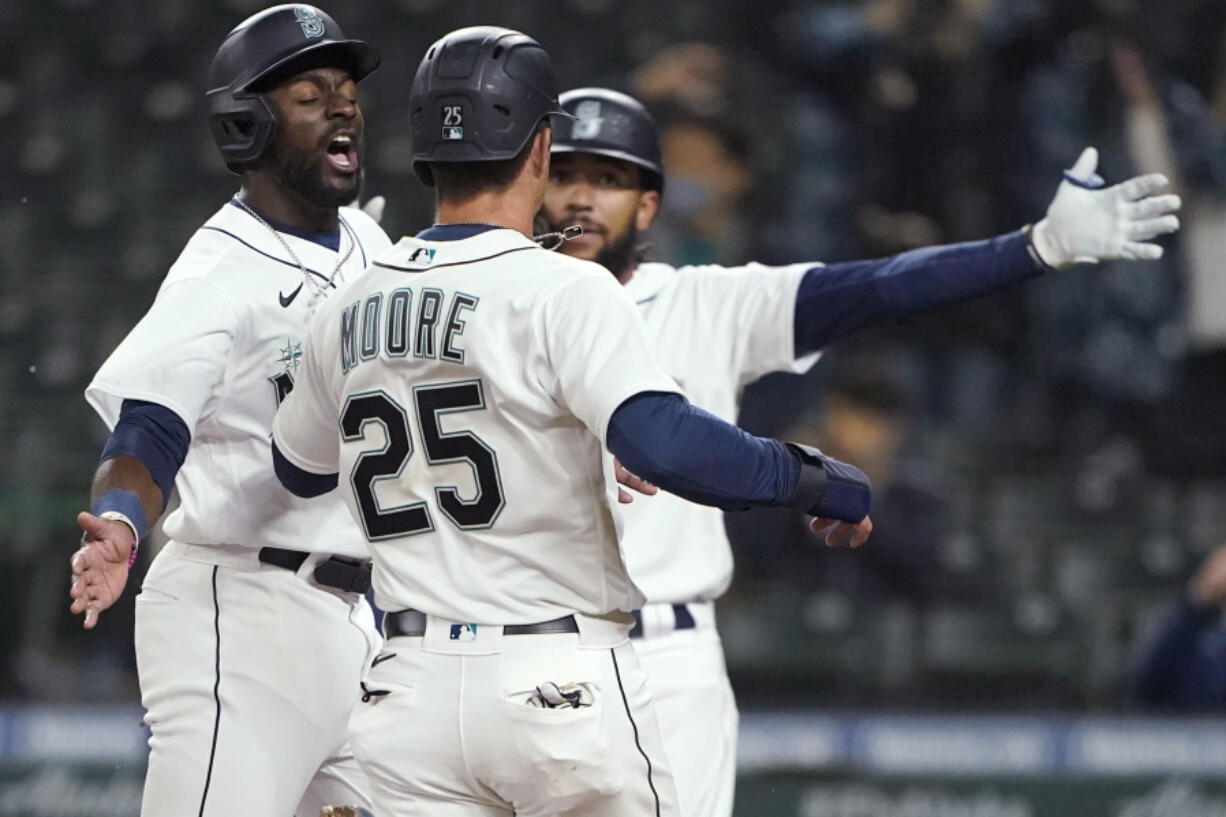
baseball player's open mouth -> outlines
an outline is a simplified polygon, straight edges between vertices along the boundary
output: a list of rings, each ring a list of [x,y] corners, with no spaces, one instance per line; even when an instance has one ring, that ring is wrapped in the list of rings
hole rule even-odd
[[[352,136],[348,134],[338,134],[329,143],[327,147],[327,154],[328,160],[334,168],[344,173],[354,173],[358,167],[358,158],[355,144]]]

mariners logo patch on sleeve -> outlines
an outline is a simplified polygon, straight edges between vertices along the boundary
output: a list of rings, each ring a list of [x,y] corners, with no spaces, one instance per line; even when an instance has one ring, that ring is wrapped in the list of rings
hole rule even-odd
[[[464,139],[463,118],[463,105],[443,105],[442,110],[442,140],[447,141],[458,141]]]

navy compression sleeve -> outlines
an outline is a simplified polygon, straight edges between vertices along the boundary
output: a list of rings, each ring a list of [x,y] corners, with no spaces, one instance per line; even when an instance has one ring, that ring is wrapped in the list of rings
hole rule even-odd
[[[882,259],[837,263],[808,270],[799,287],[795,310],[795,348],[797,357],[822,349],[831,342],[867,326],[885,323],[924,309],[947,305],[995,292],[1038,275],[1042,272],[1027,252],[1025,235],[1020,231],[988,240],[917,249]]]
[[[1154,639],[1138,669],[1135,681],[1135,691],[1138,699],[1148,704],[1188,710],[1222,707],[1226,702],[1226,633],[1220,624],[1220,611],[1214,607],[1200,607],[1185,601],[1172,612]]]
[[[161,490],[164,509],[172,491],[175,477],[187,454],[191,435],[185,423],[173,410],[156,403],[134,400],[123,400],[118,421],[102,452],[101,461],[118,456],[131,456],[144,464]]]
[[[869,512],[870,492],[867,478],[855,467],[774,440],[755,437],[692,405],[679,395],[647,392],[631,397],[614,412],[607,431],[608,448],[627,469],[668,491],[695,502],[730,510],[773,505],[794,507],[816,515],[858,522]]]

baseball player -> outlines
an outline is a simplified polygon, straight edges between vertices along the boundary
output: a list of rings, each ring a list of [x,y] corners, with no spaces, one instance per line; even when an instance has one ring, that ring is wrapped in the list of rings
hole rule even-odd
[[[325,803],[370,807],[364,778],[347,745],[347,721],[364,664],[380,643],[363,594],[370,584],[367,547],[338,497],[307,503],[284,491],[269,466],[272,419],[299,372],[308,319],[336,287],[391,245],[383,231],[361,211],[339,207],[357,196],[362,176],[364,122],[355,85],[377,68],[380,55],[365,42],[346,38],[332,17],[309,5],[282,5],[257,13],[230,32],[214,56],[208,94],[211,130],[227,166],[242,177],[241,189],[191,237],[143,318],[107,359],[85,392],[88,401],[112,430],[93,480],[91,510],[77,516],[84,542],[73,558],[72,608],[91,629],[124,588],[140,542],[177,486],[182,505],[164,521],[169,542],[153,561],[136,601],[135,644],[142,699],[152,736],[141,814],[157,817],[242,814],[317,816]]]
[[[633,471],[699,502],[732,508],[764,503],[798,507],[837,523],[829,539],[860,545],[870,533],[868,480],[857,469],[805,449],[751,436],[689,405],[653,361],[634,304],[602,267],[542,249],[529,236],[548,181],[551,117],[560,114],[549,56],[532,38],[503,28],[479,27],[454,31],[431,46],[418,68],[409,99],[416,174],[437,193],[437,223],[376,259],[371,269],[324,304],[311,327],[296,388],[283,403],[274,422],[273,456],[281,482],[300,496],[323,495],[338,485],[372,548],[376,601],[386,611],[387,652],[374,661],[350,727],[355,753],[368,775],[379,817],[543,816],[630,817],[679,813],[645,682],[627,635],[643,597],[628,577],[618,545],[617,484],[605,444]]]
[[[985,241],[921,249],[884,259],[827,265],[809,262],[782,267],[683,267],[641,262],[637,236],[654,220],[665,185],[657,128],[643,106],[631,97],[608,89],[584,88],[562,94],[562,107],[575,118],[562,125],[554,140],[551,178],[542,213],[552,230],[580,224],[584,235],[561,246],[561,253],[602,263],[638,304],[657,363],[699,405],[729,422],[736,419],[741,388],[769,371],[806,371],[826,344],[868,325],[891,321],[912,312],[985,294],[1079,261],[1160,257],[1162,249],[1145,241],[1178,228],[1176,195],[1150,196],[1167,182],[1159,175],[1142,176],[1107,189],[1095,175],[1096,153],[1087,149],[1061,185],[1046,217],[1031,228]],[[626,508],[625,550],[630,574],[647,598],[631,634],[650,684],[667,754],[671,763],[684,816],[725,817],[732,813],[737,715],[712,606],[731,581],[732,556],[720,513],[673,496],[661,495]]]

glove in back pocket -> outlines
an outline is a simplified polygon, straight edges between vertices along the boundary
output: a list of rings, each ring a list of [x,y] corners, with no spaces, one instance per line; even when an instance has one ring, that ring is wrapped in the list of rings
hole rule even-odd
[[[505,793],[518,809],[530,813],[537,811],[528,804],[548,804],[550,811],[565,812],[577,809],[589,802],[618,794],[624,786],[623,770],[611,759],[609,729],[603,693],[595,683],[582,683],[585,693],[582,706],[564,705],[553,708],[529,703],[535,696],[539,702],[539,691],[532,689],[508,693],[503,701],[503,709],[519,760],[519,776],[505,784]]]

